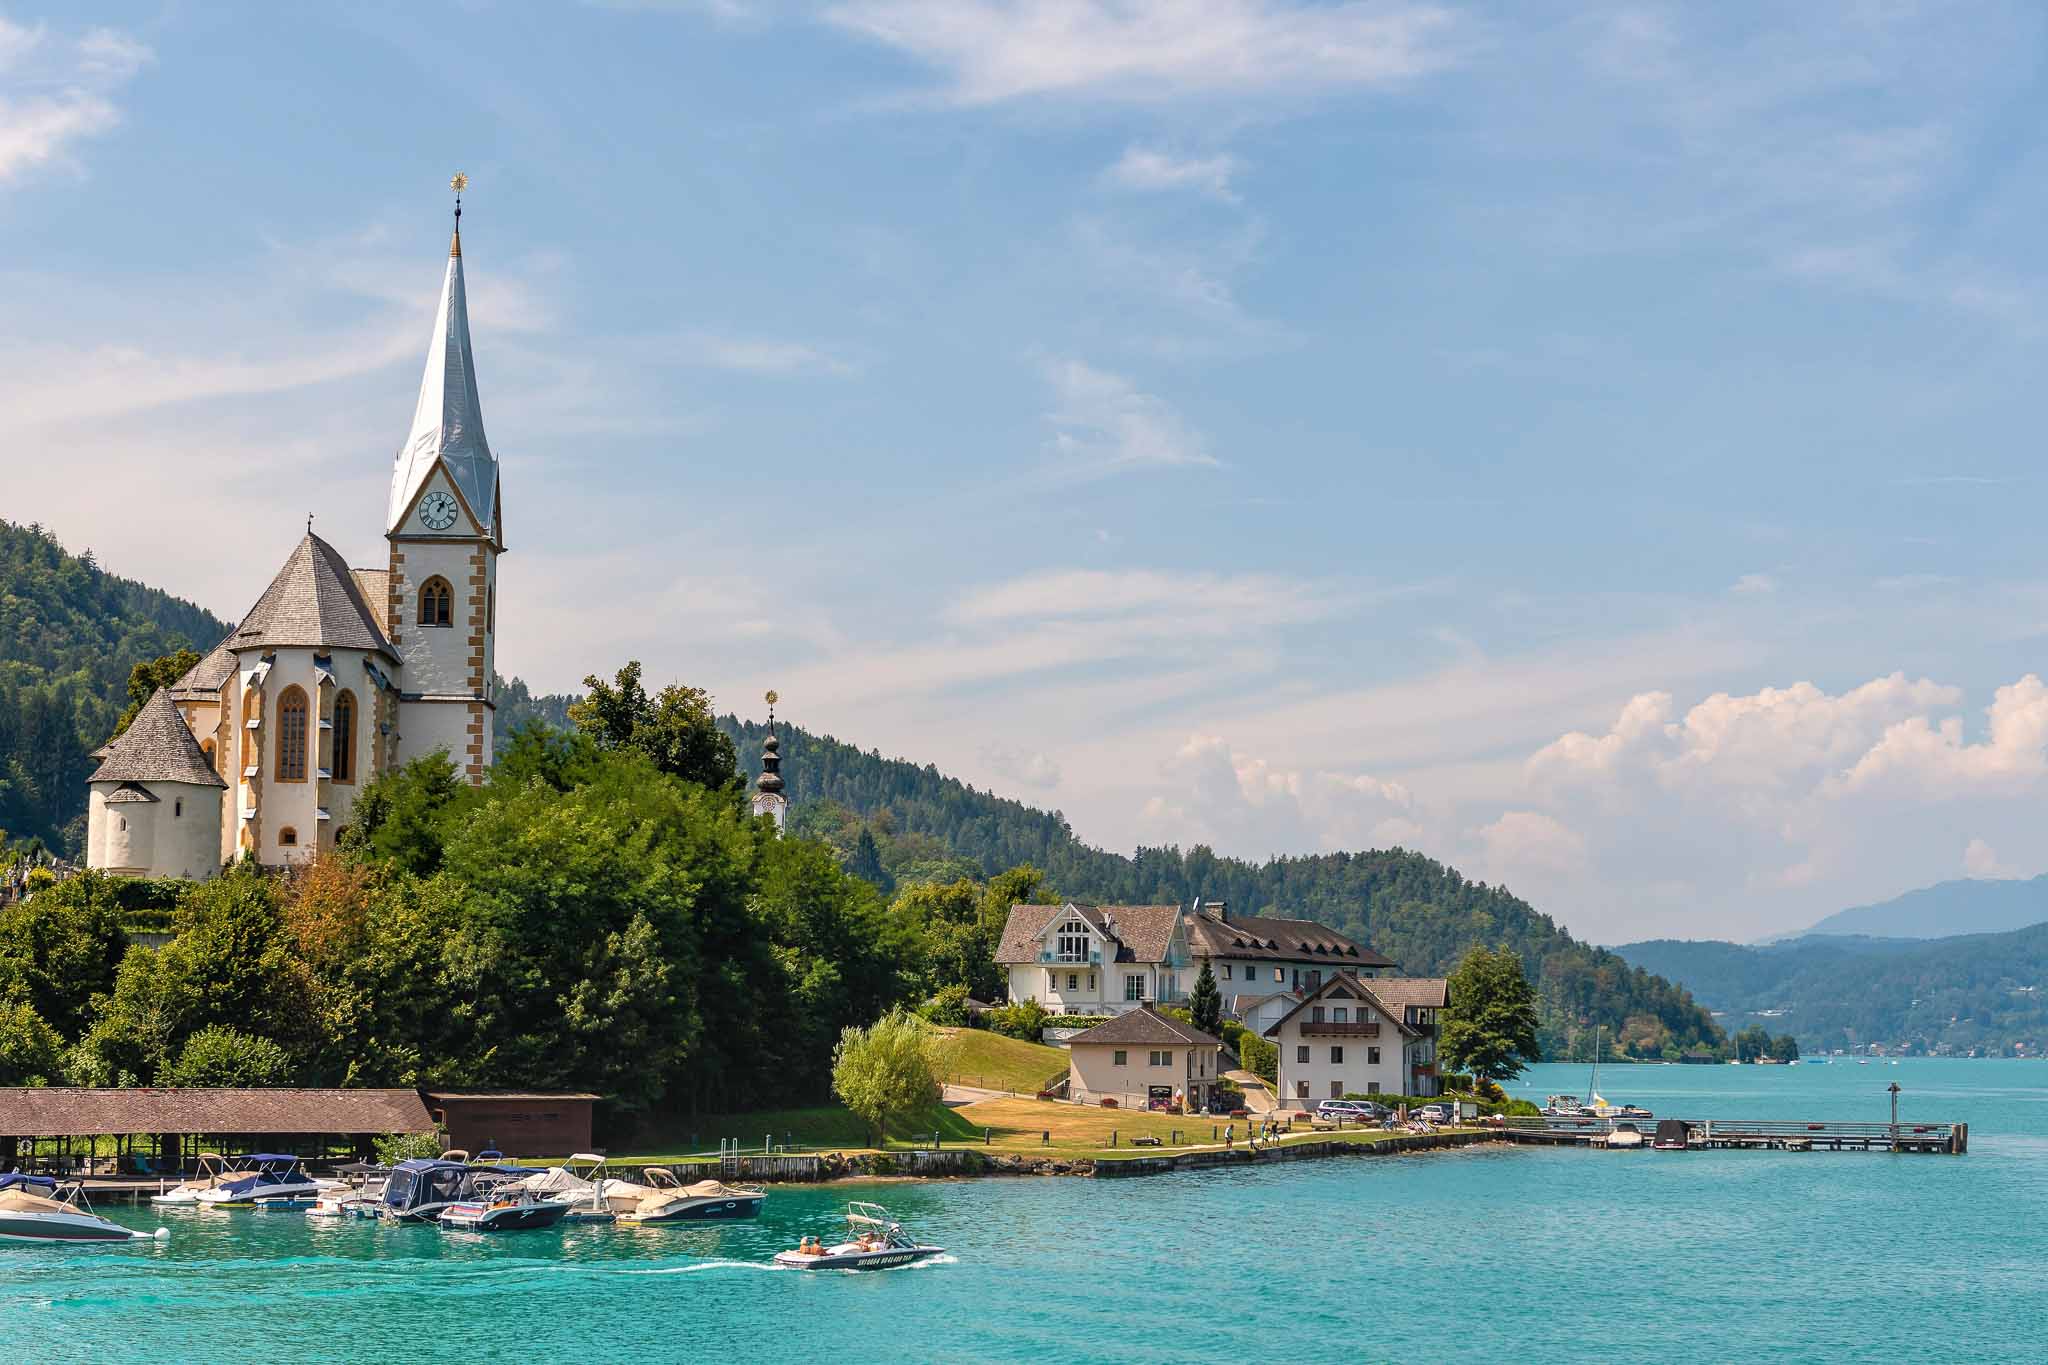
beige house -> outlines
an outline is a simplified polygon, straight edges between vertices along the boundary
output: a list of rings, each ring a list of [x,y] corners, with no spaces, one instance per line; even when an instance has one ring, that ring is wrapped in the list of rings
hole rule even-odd
[[[1220,1040],[1145,1003],[1071,1039],[1068,1043],[1071,1059],[1070,1096],[1075,1103],[1098,1104],[1110,1099],[1123,1108],[1165,1108],[1178,1101],[1193,1111],[1205,1107],[1218,1081]]]
[[[1447,1003],[1447,984],[1442,978],[1362,978],[1340,973],[1300,1000],[1280,1020],[1262,1031],[1278,1050],[1278,1090],[1282,1107],[1311,1110],[1323,1101],[1352,1095],[1433,1096],[1442,1093],[1436,1067],[1437,1014]]]
[[[1177,906],[1088,906],[1071,903],[1060,905],[1013,905],[995,959],[1007,969],[1011,1001],[1035,1000],[1054,1013],[1101,1014],[1134,1010],[1146,1003],[1184,1002],[1195,976],[1182,909]]]

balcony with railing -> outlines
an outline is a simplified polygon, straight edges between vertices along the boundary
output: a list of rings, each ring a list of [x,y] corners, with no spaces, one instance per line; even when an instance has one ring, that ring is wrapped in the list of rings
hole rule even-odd
[[[1050,949],[1042,949],[1038,959],[1039,963],[1046,965],[1099,967],[1103,959],[1099,949],[1081,953],[1068,952],[1064,953]]]
[[[1324,1021],[1310,1020],[1299,1025],[1302,1036],[1346,1037],[1376,1039],[1380,1037],[1381,1025],[1377,1020],[1364,1022]]]

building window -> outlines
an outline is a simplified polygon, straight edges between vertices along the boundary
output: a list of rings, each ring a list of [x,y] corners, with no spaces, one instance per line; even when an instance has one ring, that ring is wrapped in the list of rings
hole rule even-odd
[[[308,704],[306,693],[296,685],[286,689],[280,700],[278,710],[276,773],[279,781],[302,782],[307,778]]]
[[[1310,1059],[1310,1049],[1308,1045],[1297,1045],[1297,1064],[1304,1064],[1308,1063]]]
[[[1368,1047],[1368,1065],[1377,1066],[1381,1063],[1381,1053],[1379,1047]]]
[[[1149,1063],[1151,1067],[1158,1068],[1170,1067],[1172,1063],[1172,1055],[1170,1051],[1162,1050],[1154,1050],[1149,1053]]]
[[[1286,976],[1284,968],[1274,968],[1274,982],[1277,984],[1285,984]]]
[[[1377,1094],[1381,1093],[1381,1087],[1379,1081],[1368,1082],[1367,1094]]]
[[[1047,978],[1046,987],[1048,994],[1056,993],[1058,988],[1058,976],[1057,972],[1047,971]]]
[[[1330,1094],[1329,1098],[1336,1099],[1341,1099],[1343,1096],[1343,1085],[1341,1081],[1332,1081],[1330,1084]]]
[[[1226,963],[1223,967],[1223,980],[1232,980],[1232,966]]]
[[[174,799],[174,818],[182,818],[182,798]]]
[[[1088,988],[1091,993],[1097,990],[1097,975],[1091,971],[1088,980]]]
[[[1330,1049],[1330,1062],[1334,1065],[1340,1065],[1344,1062],[1343,1048],[1340,1046],[1332,1046]]]
[[[1142,975],[1126,975],[1124,999],[1128,1002],[1142,1001],[1144,997],[1144,979]]]
[[[1325,1022],[1325,1011],[1323,1006],[1318,1005],[1311,1008],[1311,1023],[1318,1024]]]
[[[1305,988],[1312,991],[1318,988],[1321,983],[1321,974],[1319,969],[1315,969],[1308,972],[1305,979]]]
[[[1078,983],[1079,979],[1077,973],[1069,973],[1067,979],[1067,989],[1070,991],[1078,991]]]
[[[1066,962],[1085,962],[1089,956],[1090,939],[1085,925],[1080,920],[1070,920],[1062,924],[1058,933],[1057,950],[1059,960]]]
[[[418,624],[422,626],[447,627],[452,626],[452,613],[453,593],[448,581],[436,575],[428,579],[421,587],[419,597]]]
[[[342,690],[335,700],[332,721],[333,758],[330,766],[331,778],[335,783],[353,784],[355,775],[355,759],[356,701],[352,691]]]
[[[1122,1049],[1113,1050],[1112,1065],[1120,1067],[1127,1065],[1127,1051]]]
[[[281,829],[279,833],[279,844],[283,847],[295,847],[298,841],[295,828],[287,826]]]
[[[1332,1008],[1332,1021],[1338,1023],[1344,1023],[1348,1021],[1348,1007],[1337,1006]]]
[[[1309,1086],[1307,1080],[1296,1081],[1296,1094],[1297,1098],[1305,1099],[1309,1097]]]

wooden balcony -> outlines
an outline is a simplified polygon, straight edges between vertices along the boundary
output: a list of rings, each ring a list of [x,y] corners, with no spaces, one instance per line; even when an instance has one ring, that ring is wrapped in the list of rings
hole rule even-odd
[[[1378,1020],[1364,1022],[1313,1021],[1300,1023],[1300,1031],[1303,1037],[1350,1037],[1376,1039],[1380,1037],[1381,1026]]]

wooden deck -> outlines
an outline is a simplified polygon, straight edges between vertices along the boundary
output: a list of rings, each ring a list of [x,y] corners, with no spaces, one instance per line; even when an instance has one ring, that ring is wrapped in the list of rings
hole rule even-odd
[[[1968,1151],[1968,1123],[1883,1123],[1828,1121],[1717,1120],[1686,1118],[1688,1150],[1854,1151],[1962,1155]],[[1504,1131],[1510,1141],[1535,1145],[1602,1146],[1620,1123],[1632,1123],[1643,1136],[1645,1151],[1655,1138],[1658,1119],[1523,1118],[1510,1119]]]

